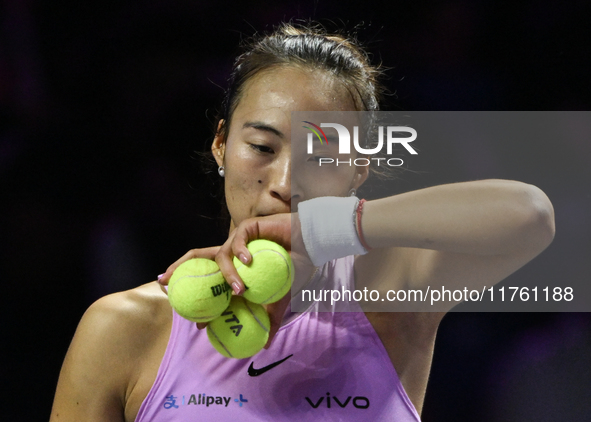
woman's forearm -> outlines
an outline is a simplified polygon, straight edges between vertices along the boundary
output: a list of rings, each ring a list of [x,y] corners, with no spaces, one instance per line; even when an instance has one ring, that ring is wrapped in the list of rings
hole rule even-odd
[[[363,209],[362,228],[365,239],[371,248],[394,247],[412,247],[481,255],[500,255],[535,249],[543,250],[551,241],[554,235],[554,217],[553,208],[547,196],[537,187],[519,182],[504,180],[485,180],[436,186],[367,202]]]

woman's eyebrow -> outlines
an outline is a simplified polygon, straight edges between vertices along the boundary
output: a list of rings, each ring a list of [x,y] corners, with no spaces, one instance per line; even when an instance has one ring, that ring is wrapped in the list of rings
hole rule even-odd
[[[272,126],[260,121],[255,121],[251,122],[245,122],[243,126],[243,129],[250,128],[252,128],[263,131],[270,132],[281,138],[284,138],[284,134],[280,131]]]

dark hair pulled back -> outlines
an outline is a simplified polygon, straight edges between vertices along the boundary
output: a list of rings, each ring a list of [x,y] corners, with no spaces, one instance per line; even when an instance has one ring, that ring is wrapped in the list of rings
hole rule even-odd
[[[280,66],[296,66],[313,70],[323,70],[335,76],[347,87],[359,111],[378,111],[383,90],[378,81],[380,70],[369,63],[368,55],[355,40],[339,35],[329,34],[320,26],[296,26],[292,24],[283,24],[269,35],[255,38],[246,45],[246,51],[236,59],[222,105],[220,134],[226,137],[232,116],[242,96],[245,83],[261,71]]]

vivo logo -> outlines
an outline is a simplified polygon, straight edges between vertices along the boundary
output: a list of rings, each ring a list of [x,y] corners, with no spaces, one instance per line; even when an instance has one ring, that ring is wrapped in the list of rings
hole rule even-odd
[[[370,403],[368,398],[361,396],[352,397],[350,396],[343,400],[340,399],[336,396],[330,396],[330,393],[326,393],[326,397],[323,396],[314,402],[309,397],[305,397],[306,401],[309,403],[312,408],[317,409],[322,405],[322,407],[326,406],[327,408],[331,408],[331,404],[334,403],[339,407],[344,408],[351,403],[355,408],[362,409],[366,409],[369,407]]]

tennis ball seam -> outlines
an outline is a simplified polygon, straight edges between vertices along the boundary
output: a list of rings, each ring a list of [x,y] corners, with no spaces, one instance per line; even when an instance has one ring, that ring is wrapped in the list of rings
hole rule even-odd
[[[219,269],[218,271],[211,273],[200,275],[189,275],[191,274],[181,276],[181,277],[172,280],[169,284],[169,288],[173,288],[174,284],[178,283],[177,282],[186,278],[200,278],[213,276],[221,272]]]
[[[269,332],[269,328],[265,327],[265,326],[263,323],[257,316],[254,312],[249,305],[249,303],[246,299],[244,302],[244,304],[245,306],[251,314],[255,321],[257,321],[257,322],[264,331],[268,333]]]
[[[177,312],[179,311],[176,311],[180,316],[193,322],[208,322],[220,316],[217,313],[203,316],[199,315],[192,314],[188,314],[182,315]]]
[[[270,249],[261,249],[252,254],[253,258],[260,253],[265,252],[271,252],[279,256],[284,262],[287,269],[287,275],[283,283],[277,291],[272,294],[266,299],[259,304],[264,304],[273,303],[272,300],[274,298],[282,292],[284,287],[291,281],[291,266],[289,262],[284,255],[280,252],[276,250],[268,248]],[[235,268],[237,272],[243,267],[247,267],[246,264],[241,263],[241,265]]]
[[[232,353],[231,353],[220,339],[214,330],[212,330],[214,329],[210,330],[211,334],[212,334],[223,349],[225,350],[229,357],[233,358],[233,357]]]

